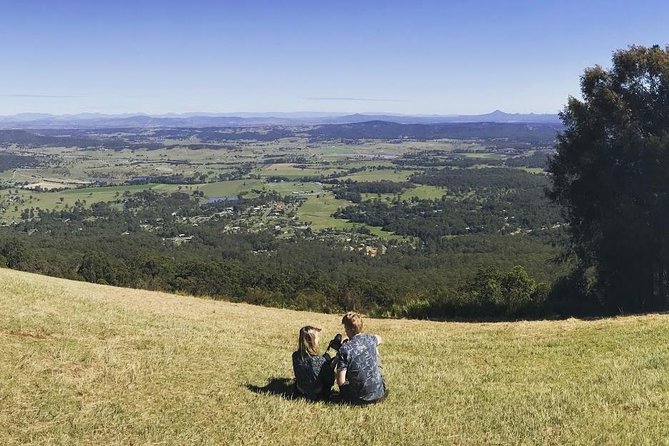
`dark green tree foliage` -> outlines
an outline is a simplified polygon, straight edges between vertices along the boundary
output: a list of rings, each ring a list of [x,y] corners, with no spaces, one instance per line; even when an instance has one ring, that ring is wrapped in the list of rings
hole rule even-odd
[[[522,189],[543,188],[548,184],[544,174],[532,174],[521,170],[495,167],[486,169],[453,169],[449,168],[428,170],[412,175],[410,179],[413,183],[446,187],[453,192],[465,192],[482,189]]]
[[[7,266],[5,267],[20,269],[28,264],[30,255],[25,243],[17,237],[8,237],[0,242],[0,266]]]
[[[17,168],[22,168],[35,166],[39,164],[38,160],[35,158],[30,156],[20,155],[4,152],[0,152],[0,172]]]
[[[83,256],[82,262],[77,271],[85,281],[103,284],[126,285],[130,284],[129,277],[129,273],[125,265],[121,262],[104,253],[90,252]]]
[[[635,46],[614,53],[612,69],[606,70],[599,66],[586,69],[581,79],[582,100],[571,97],[561,116],[566,128],[559,138],[556,156],[548,163],[552,179],[551,198],[564,207],[571,237],[570,250],[580,262],[580,283],[590,283],[589,292],[612,311],[642,311],[666,307],[669,295],[668,279],[669,257],[669,121],[669,48]]]
[[[414,176],[415,181],[435,185],[449,185],[448,191],[461,194],[444,195],[440,200],[423,200],[419,199],[386,201],[382,200],[367,200],[338,210],[334,215],[352,222],[376,226],[397,234],[416,237],[426,243],[435,243],[445,236],[472,234],[514,233],[518,230],[540,232],[561,222],[559,209],[545,197],[545,188],[550,184],[545,175],[537,175],[514,169],[504,168],[476,169],[447,169],[429,170]]]
[[[515,266],[509,271],[504,273],[495,268],[489,268],[481,269],[461,287],[455,291],[449,290],[436,290],[435,295],[431,299],[420,297],[411,299],[400,305],[395,304],[393,311],[397,315],[419,318],[435,318],[472,317],[497,319],[536,316],[545,310],[544,306],[547,294],[547,287],[531,278],[522,266]]]
[[[555,279],[556,269],[545,262],[556,254],[552,247],[538,236],[509,236],[483,233],[435,240],[420,247],[409,244],[390,247],[385,255],[370,257],[349,248],[347,242],[303,237],[279,240],[272,231],[225,233],[230,218],[218,212],[231,206],[226,202],[202,205],[193,197],[183,193],[162,194],[145,191],[118,199],[124,204],[96,203],[86,209],[81,203],[71,208],[55,211],[33,210],[34,217],[13,225],[0,227],[0,265],[43,274],[107,284],[227,298],[237,301],[298,309],[339,312],[351,309],[382,315],[446,318],[459,317],[517,317],[535,306],[526,304],[522,292],[508,302],[473,293],[465,286],[479,268],[507,271],[515,265],[522,265],[536,280],[549,281]],[[296,198],[269,193],[251,199],[241,199],[232,206],[241,213],[264,202],[282,200],[290,202]],[[183,218],[190,215],[213,217],[194,226]],[[174,243],[183,232],[192,237],[188,243]]]

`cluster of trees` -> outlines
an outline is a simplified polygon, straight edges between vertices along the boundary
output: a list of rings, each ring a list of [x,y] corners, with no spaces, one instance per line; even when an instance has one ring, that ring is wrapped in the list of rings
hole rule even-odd
[[[359,182],[348,179],[343,181],[334,180],[330,183],[333,184],[331,189],[335,197],[339,199],[344,199],[355,203],[359,203],[363,200],[361,194],[367,193],[376,194],[398,194],[409,188],[414,187],[413,184],[406,182],[396,182],[387,180],[375,181]]]
[[[173,175],[157,175],[134,177],[127,182],[130,184],[147,184],[151,183],[168,184],[200,184],[206,181],[207,175],[205,174],[196,174],[189,176],[181,174],[175,174]]]
[[[478,209],[481,205],[475,200],[466,200],[458,201],[445,198],[438,201],[428,200],[398,201],[390,202],[376,199],[362,202],[356,205],[348,206],[337,211],[333,216],[354,222],[380,227],[384,230],[401,235],[417,237],[426,243],[433,243],[448,235],[459,235],[474,232],[484,232],[492,233],[500,231],[505,225],[503,216],[492,212],[488,213]]]
[[[539,150],[529,155],[522,155],[509,157],[505,159],[470,157],[459,156],[450,152],[431,151],[406,154],[399,158],[392,161],[394,164],[405,167],[452,167],[464,169],[477,166],[508,167],[546,168],[548,161],[548,151]]]
[[[506,168],[468,169],[457,169],[445,168],[427,170],[415,174],[410,177],[410,181],[417,184],[424,184],[445,187],[452,193],[462,193],[474,190],[489,189],[544,189],[550,184],[546,175],[529,173],[523,170]]]
[[[551,306],[549,299],[549,289],[546,285],[531,278],[522,266],[516,266],[506,272],[493,268],[481,269],[462,286],[454,290],[440,290],[430,298],[419,293],[401,304],[395,304],[390,313],[394,316],[417,318],[439,318],[446,319],[455,317],[476,318],[511,318],[544,316],[558,307]]]
[[[413,124],[403,124],[386,121],[370,121],[360,123],[319,125],[305,132],[314,140],[326,140],[399,139],[431,140],[440,139],[477,139],[490,140],[492,144],[497,140],[501,147],[508,147],[515,142],[526,148],[530,145],[539,146],[549,146],[554,144],[557,132],[563,128],[560,124],[540,123],[525,124],[521,123],[495,123],[491,122],[465,123]]]
[[[425,243],[433,243],[445,236],[479,233],[491,234],[500,233],[512,233],[518,231],[540,231],[558,225],[561,220],[557,208],[550,206],[537,206],[537,202],[542,196],[533,195],[531,191],[513,191],[500,196],[474,197],[455,199],[445,196],[440,200],[425,200],[413,199],[409,201],[397,200],[390,202],[376,199],[345,207],[335,212],[334,216],[358,223],[381,227],[383,230],[402,235],[417,237]]]
[[[399,245],[388,249],[386,254],[372,258],[347,247],[345,242],[303,237],[287,240],[277,239],[272,232],[225,234],[224,229],[230,220],[219,212],[222,204],[202,205],[185,192],[165,195],[144,191],[128,197],[121,197],[123,209],[114,204],[98,203],[88,208],[78,206],[62,211],[35,211],[32,218],[12,226],[0,227],[0,263],[18,269],[91,282],[210,296],[266,305],[333,312],[353,308],[375,314],[406,315],[407,304],[419,291],[430,302],[446,294],[459,291],[478,269],[487,266],[505,271],[520,263],[536,280],[549,281],[555,279],[555,269],[547,263],[557,252],[543,241],[527,237],[507,237],[496,235],[442,240],[439,245],[417,249],[410,245]],[[484,299],[471,294],[467,299],[481,301],[449,315],[488,317],[494,313]],[[232,205],[237,213],[264,200],[282,199],[278,195],[269,194],[250,200],[241,200]],[[443,308],[435,304],[420,317],[445,317]],[[187,235],[191,241],[177,244],[172,240],[182,234]],[[195,226],[188,221],[193,216],[209,216]],[[519,314],[509,306],[508,314]],[[507,305],[491,299],[497,305]]]
[[[669,48],[635,46],[614,53],[612,69],[607,70],[599,66],[587,69],[581,79],[582,100],[571,97],[562,115],[566,130],[560,135],[556,155],[550,162],[549,169],[552,180],[551,197],[563,207],[569,227],[570,242],[567,253],[578,261],[578,267],[571,276],[571,286],[564,287],[580,295],[583,302],[594,301],[611,312],[647,311],[667,308],[669,304],[669,170]]]
[[[6,152],[0,152],[0,172],[14,169],[18,168],[33,167],[39,164],[39,160],[34,157],[26,155],[19,155]]]
[[[552,150],[537,150],[529,156],[515,157],[505,160],[505,165],[509,167],[522,167],[535,168],[546,169],[548,166],[548,161]]]

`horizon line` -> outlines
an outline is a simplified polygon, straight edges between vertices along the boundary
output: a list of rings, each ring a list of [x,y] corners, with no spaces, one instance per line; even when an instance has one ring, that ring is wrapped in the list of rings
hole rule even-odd
[[[380,115],[410,117],[458,117],[487,115],[497,113],[501,113],[509,115],[558,115],[561,111],[549,112],[506,112],[500,109],[496,109],[492,111],[480,113],[447,113],[443,114],[439,113],[410,113],[388,112],[381,111],[373,112],[346,112],[324,111],[326,112],[305,110],[299,111],[246,111],[224,112],[203,112],[199,111],[181,112],[169,112],[153,113],[137,111],[138,112],[126,112],[108,113],[96,111],[85,111],[74,113],[67,113],[59,114],[35,111],[29,112],[22,112],[11,114],[1,114],[0,118],[9,118],[30,115],[41,115],[51,117],[75,117],[83,115],[116,116],[122,116],[131,117],[135,116],[158,117],[243,117],[240,115],[265,115],[260,117],[279,117],[271,114],[284,115],[312,114],[324,117],[331,116]]]

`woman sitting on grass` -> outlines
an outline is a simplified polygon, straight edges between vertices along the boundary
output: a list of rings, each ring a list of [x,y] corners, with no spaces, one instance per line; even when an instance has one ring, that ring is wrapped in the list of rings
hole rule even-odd
[[[318,346],[321,328],[310,326],[300,328],[298,340],[298,350],[293,353],[292,358],[296,387],[298,392],[313,400],[329,398],[335,379],[335,354],[330,354],[330,349],[338,350],[341,345],[341,335],[339,334],[331,341],[325,353],[320,356]]]

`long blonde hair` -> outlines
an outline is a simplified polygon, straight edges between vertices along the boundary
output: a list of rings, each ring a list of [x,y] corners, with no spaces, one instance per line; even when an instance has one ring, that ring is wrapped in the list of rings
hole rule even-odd
[[[298,342],[298,350],[300,354],[303,358],[307,356],[315,356],[319,354],[318,347],[319,336],[321,329],[316,327],[310,326],[305,326],[300,329],[299,333]]]

